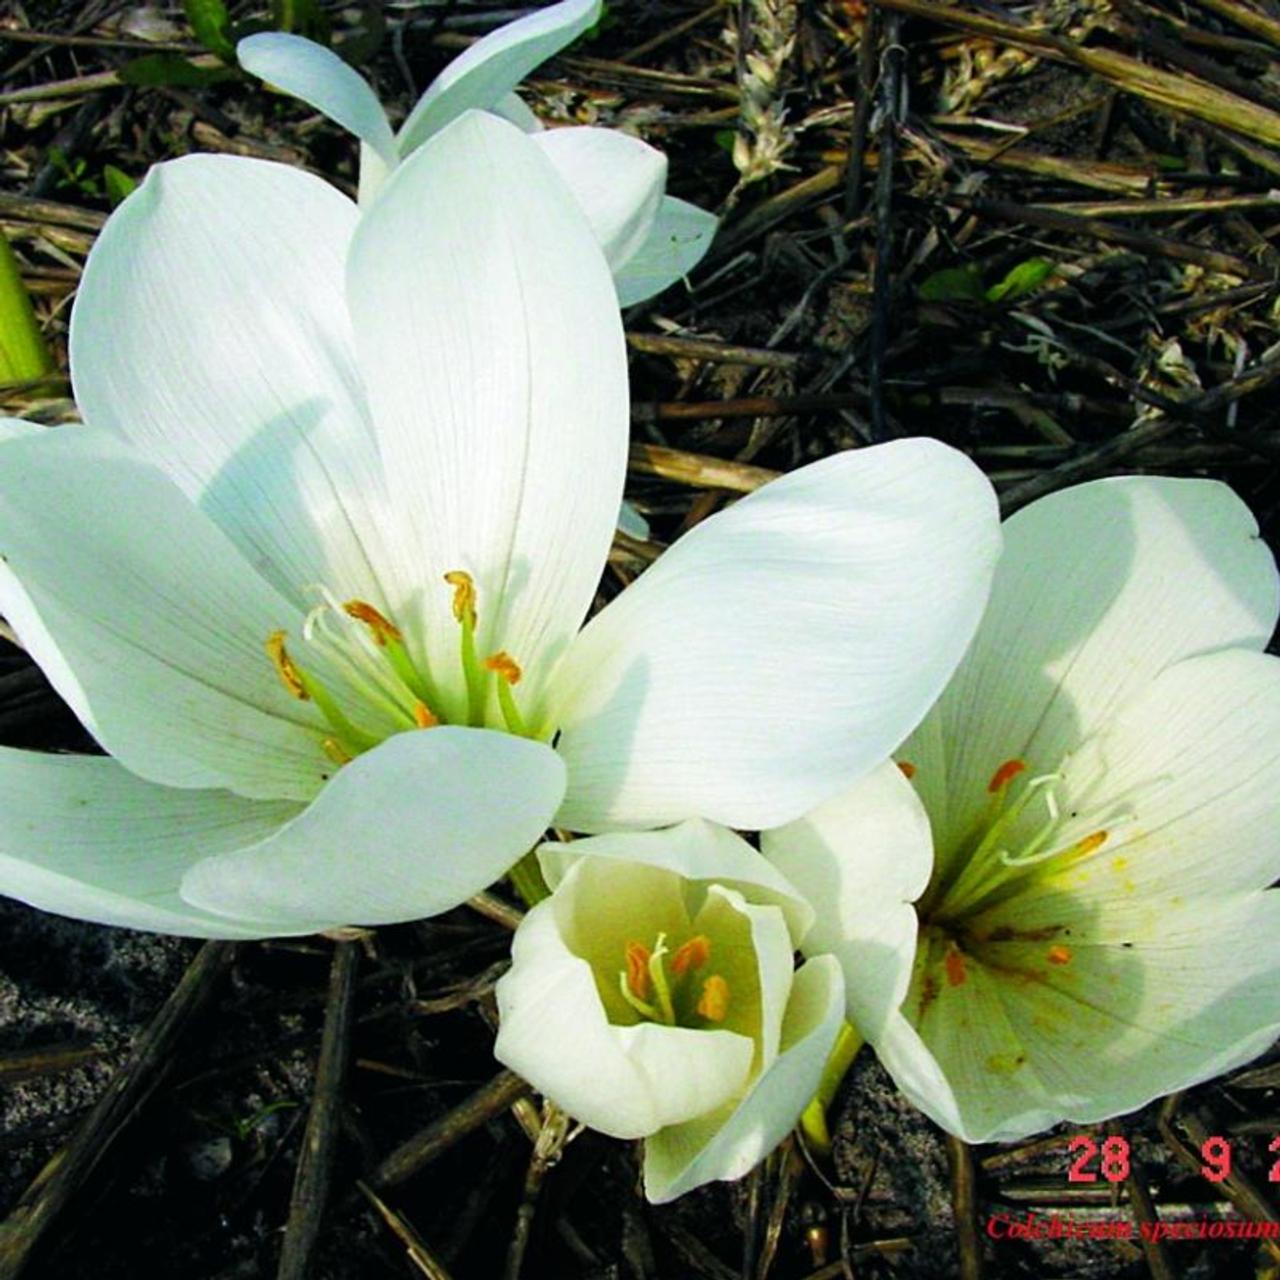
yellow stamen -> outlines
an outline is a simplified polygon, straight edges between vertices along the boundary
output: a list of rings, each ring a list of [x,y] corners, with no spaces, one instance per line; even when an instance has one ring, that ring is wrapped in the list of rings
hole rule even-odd
[[[366,625],[370,632],[375,643],[380,647],[386,647],[389,641],[401,642],[403,637],[400,629],[374,606],[364,601],[354,599],[346,601],[341,607],[347,615]]]
[[[495,673],[510,686],[518,684],[522,677],[522,670],[518,663],[505,651],[501,650],[484,659],[483,665],[486,669]]]
[[[711,952],[710,940],[704,935],[697,935],[684,943],[673,953],[671,967],[675,976],[683,976],[689,969],[698,970],[704,968],[709,961]]]
[[[475,640],[475,630],[477,622],[475,584],[470,574],[460,569],[443,574],[445,582],[454,587],[452,607],[454,616],[460,625],[460,645],[459,654],[467,691],[468,724],[472,727],[482,727],[484,722],[487,688],[488,672],[478,659]]]
[[[1067,852],[1077,856],[1086,856],[1102,846],[1108,838],[1108,832],[1104,830],[1099,830],[1085,837]]]
[[[440,722],[427,705],[419,699],[413,706],[413,718],[418,727],[424,729],[438,726]]]
[[[468,624],[473,628],[476,624],[476,593],[474,581],[470,574],[460,569],[444,573],[444,581],[454,588],[452,607],[455,619],[460,623]]]
[[[952,880],[932,885],[917,905],[917,910],[938,924],[969,913],[1008,880],[1008,869],[1028,865],[1043,858],[1042,847],[1051,839],[1058,825],[1059,811],[1053,790],[1054,784],[1062,780],[1062,774],[1054,773],[1034,777],[1022,784],[1017,795],[1009,801],[1010,782],[1028,768],[1026,762],[1019,759],[1006,760],[995,772],[987,786],[991,794],[983,824],[986,828],[975,848],[958,865],[960,869]],[[1042,796],[1049,818],[1015,858],[1002,845],[1007,835],[1037,797]]]
[[[727,1015],[730,997],[730,990],[727,982],[721,975],[713,974],[704,981],[701,995],[696,1006],[696,1013],[712,1022],[722,1022]]]
[[[643,1001],[647,1000],[652,990],[652,982],[649,969],[651,953],[647,947],[636,941],[627,942],[625,949],[626,977],[627,987],[637,999]]]
[[[339,742],[336,738],[328,737],[322,741],[322,747],[328,757],[340,766],[348,763],[354,758]]]
[[[1033,858],[1025,859],[1012,865],[1032,865],[1039,862],[1051,861],[1055,872],[1086,858],[1095,852],[1107,842],[1109,835],[1108,830],[1099,830],[1064,848],[1054,849],[1039,853]]]
[[[270,633],[265,643],[265,649],[282,683],[291,696],[299,700],[305,701],[310,699],[299,670],[288,654],[285,641],[287,633],[282,629]]]
[[[265,648],[282,682],[291,695],[303,701],[312,701],[335,732],[333,740],[341,750],[348,753],[348,759],[377,745],[377,739],[351,722],[327,688],[292,659],[287,652],[284,630],[277,630],[268,637]]]
[[[656,998],[657,1019],[668,1025],[676,1025],[676,1019],[671,990],[665,968],[664,961],[669,952],[666,946],[666,934],[659,933],[648,963],[648,971]]]
[[[498,702],[509,731],[519,736],[529,736],[527,727],[513,696],[512,689],[522,678],[522,668],[505,650],[499,650],[485,659],[482,664],[485,670],[496,674],[499,678],[497,686]]]
[[[508,729],[513,734],[523,737],[531,737],[523,717],[516,703],[509,684],[504,680],[500,680],[497,685],[498,702]]]
[[[1107,830],[1099,830],[1064,848],[1046,848],[1033,846],[1029,851],[1015,858],[1004,854],[1003,860],[1009,867],[1022,868],[1048,862],[1053,863],[1055,871],[1084,859],[1101,847],[1110,838]]]

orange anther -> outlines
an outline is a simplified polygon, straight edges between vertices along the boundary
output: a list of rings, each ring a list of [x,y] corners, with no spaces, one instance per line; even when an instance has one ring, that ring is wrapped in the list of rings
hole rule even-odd
[[[704,935],[697,935],[684,943],[674,952],[671,962],[672,971],[677,976],[681,976],[691,969],[700,970],[709,962],[711,951],[710,940]]]
[[[967,974],[963,954],[953,944],[945,954],[944,965],[947,979],[950,986],[956,987],[966,982]]]
[[[283,629],[270,633],[265,643],[265,648],[283,685],[293,697],[305,701],[309,699],[300,671],[288,654],[285,641],[286,633]]]
[[[518,663],[506,652],[501,650],[484,659],[483,665],[488,670],[494,672],[509,685],[513,686],[519,682],[522,677],[522,670]]]
[[[393,623],[374,606],[364,601],[354,599],[344,602],[342,608],[346,614],[367,626],[376,644],[381,647],[385,647],[389,641],[402,641],[402,634],[397,626]]]
[[[727,1015],[730,996],[729,984],[721,975],[713,974],[704,981],[701,996],[696,1006],[696,1013],[710,1021],[722,1022]]]
[[[455,620],[461,623],[465,622],[474,627],[476,620],[476,593],[474,581],[468,572],[456,570],[443,574],[444,581],[454,588],[452,607]]]
[[[652,980],[649,967],[651,958],[651,951],[638,941],[627,942],[625,949],[626,979],[628,988],[636,998],[643,1001],[647,999],[652,989]]]
[[[1026,762],[1016,757],[1005,761],[995,771],[988,784],[989,793],[996,794],[1006,787],[1016,776],[1026,770],[1027,766]]]
[[[917,774],[917,767],[912,763],[905,761],[898,761],[897,766],[906,779],[910,780]]]
[[[340,766],[349,763],[353,757],[334,737],[327,737],[322,742],[322,748],[328,757]]]
[[[1072,851],[1079,855],[1086,855],[1091,853],[1102,846],[1108,838],[1108,831],[1100,830],[1090,834],[1078,842]]]
[[[438,718],[423,701],[416,700],[413,709],[413,717],[418,727],[424,729],[438,726],[440,722]]]
[[[1046,952],[1046,958],[1050,964],[1061,966],[1070,963],[1073,957],[1073,953],[1068,947],[1061,945],[1054,945]]]

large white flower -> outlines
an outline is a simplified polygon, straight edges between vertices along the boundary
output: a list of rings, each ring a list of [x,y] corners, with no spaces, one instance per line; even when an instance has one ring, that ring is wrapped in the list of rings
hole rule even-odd
[[[0,835],[5,891],[55,911],[182,933],[289,933],[335,923],[380,923],[440,912],[497,878],[556,821],[577,832],[663,824],[702,814],[746,827],[792,819],[890,750],[922,716],[958,660],[987,594],[999,536],[990,486],[960,454],[925,440],[833,457],[773,484],[697,528],[582,630],[609,548],[626,469],[628,402],[623,336],[609,274],[578,208],[537,147],[505,121],[472,112],[423,144],[364,215],[324,181],[284,166],[227,157],[193,157],[160,166],[108,222],[89,259],[71,324],[72,379],[87,426],[45,431],[12,422],[0,443],[0,609],[113,761],[0,754]]]
[[[851,1017],[908,1096],[943,1127],[971,1141],[1018,1138],[1063,1120],[1096,1122],[1227,1070],[1262,1052],[1280,1033],[1280,894],[1267,889],[1280,874],[1280,662],[1263,653],[1277,618],[1277,570],[1249,512],[1227,487],[1210,481],[1122,478],[1083,485],[1034,503],[1005,523],[1006,551],[975,643],[943,697],[891,763],[799,821],[764,836],[764,851],[812,900],[819,918],[806,947],[836,954],[845,967]]]
[[[794,969],[793,957],[813,914],[791,886],[738,835],[697,819],[664,831],[599,836],[538,851],[553,894],[530,911],[514,936],[512,968],[497,985],[500,1026],[494,1054],[575,1118],[616,1138],[645,1138],[645,1191],[652,1202],[668,1201],[710,1180],[742,1177],[790,1131],[816,1088],[845,1014],[840,965],[825,955]]]
[[[601,18],[602,0],[563,0],[496,29],[457,57],[428,87],[398,132],[393,132],[382,107],[369,84],[334,52],[302,37],[276,32],[257,34],[237,43],[237,59],[246,70],[317,109],[361,139],[360,202],[366,206],[382,188],[388,174],[430,137],[468,109],[484,109],[503,116],[531,134],[574,193],[604,249],[622,306],[642,301],[687,275],[709,248],[718,223],[713,214],[665,193],[667,157],[638,139],[611,129],[576,127],[542,132],[542,124],[512,90],[529,72],[577,38]],[[505,198],[519,198],[513,188]]]

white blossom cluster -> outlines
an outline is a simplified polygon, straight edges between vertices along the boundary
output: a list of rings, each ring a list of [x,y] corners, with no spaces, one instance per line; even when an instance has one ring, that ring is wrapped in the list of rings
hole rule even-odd
[[[656,294],[692,269],[715,233],[712,215],[665,194],[666,158],[638,140],[598,128],[541,129],[512,88],[597,19],[600,0],[564,0],[485,37],[450,65],[395,134],[367,83],[323,47],[275,33],[242,42],[242,65],[358,134],[363,158],[358,204],[310,173],[263,161],[201,154],[157,166],[108,221],[89,259],[72,318],[71,373],[84,424],[49,431],[15,419],[0,423],[0,611],[108,755],[82,758],[0,749],[0,889],[44,909],[124,927],[249,939],[442,913],[510,873],[530,900],[499,994],[497,1055],[570,1115],[609,1135],[646,1139],[645,1188],[656,1202],[747,1171],[783,1138],[812,1099],[845,1025],[873,1048],[908,1097],[947,1131],[977,1142],[1110,1117],[1240,1064],[1269,1046],[1280,1027],[1280,663],[1263,652],[1276,625],[1280,579],[1250,513],[1218,482],[1127,477],[1088,483],[1037,501],[1001,525],[991,485],[963,454],[927,438],[848,451],[793,471],[698,525],[588,621],[618,516],[627,461],[630,398],[619,306]]]

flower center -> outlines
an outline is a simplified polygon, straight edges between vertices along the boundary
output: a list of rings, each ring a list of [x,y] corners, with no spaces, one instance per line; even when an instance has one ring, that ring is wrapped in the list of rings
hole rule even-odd
[[[500,724],[490,726],[521,736],[534,737],[517,704],[514,689],[523,676],[521,666],[503,649],[480,659],[476,643],[476,589],[471,575],[458,569],[443,576],[453,590],[452,611],[459,630],[458,659],[465,695],[465,710],[449,718],[446,701],[424,658],[416,659],[408,651],[401,628],[372,604],[356,598],[341,603],[330,591],[321,588],[322,601],[305,617],[301,640],[318,661],[304,665],[288,650],[285,630],[274,631],[267,639],[265,649],[285,689],[298,700],[312,704],[318,713],[324,751],[340,766],[395,733],[452,723],[485,728],[491,683],[495,680]]]
[[[1094,830],[1081,838],[1066,842],[1060,838],[1064,822],[1055,790],[1064,778],[1061,772],[1032,775],[1025,760],[1012,758],[1001,763],[988,781],[986,809],[971,835],[930,884],[919,904],[919,916],[932,925],[953,927],[1008,899],[1046,864],[1053,863],[1053,871],[1092,855],[1106,843],[1111,835],[1107,829]]]
[[[711,962],[712,945],[706,934],[692,936],[672,953],[666,945],[666,934],[659,933],[652,949],[637,941],[627,941],[624,950],[624,966],[618,973],[620,993],[627,1004],[646,1020],[673,1026],[697,1027],[723,1022],[728,1014],[731,994],[727,980],[718,973],[701,974]]]

